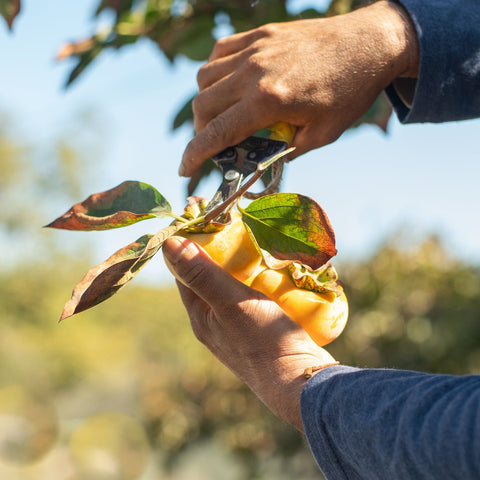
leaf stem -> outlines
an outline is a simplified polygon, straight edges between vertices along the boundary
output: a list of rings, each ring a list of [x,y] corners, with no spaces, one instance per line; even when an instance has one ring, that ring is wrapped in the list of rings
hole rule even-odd
[[[202,215],[193,219],[186,220],[184,217],[180,217],[182,224],[180,230],[183,230],[191,227],[197,225],[202,224],[206,222],[206,216]]]
[[[185,218],[185,217],[178,215],[173,212],[169,213],[169,216],[182,223],[187,223],[190,221]]]

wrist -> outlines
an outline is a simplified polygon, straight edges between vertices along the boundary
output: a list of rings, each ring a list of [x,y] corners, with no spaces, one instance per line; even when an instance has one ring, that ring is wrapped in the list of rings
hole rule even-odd
[[[416,78],[418,74],[419,62],[419,47],[417,35],[415,28],[411,19],[404,7],[395,1],[390,1],[382,0],[368,7],[375,10],[381,19],[378,24],[382,31],[382,36],[388,51],[387,58],[391,59],[392,71],[394,74],[392,81],[396,78],[405,77]]]
[[[308,380],[319,371],[330,366],[339,364],[335,360],[328,352],[322,349],[317,353],[313,353],[298,355],[293,358],[289,356],[278,359],[274,368],[276,381],[273,386],[272,395],[272,404],[270,407],[274,413],[285,421],[293,426],[302,433],[304,432],[301,414],[301,394]]]

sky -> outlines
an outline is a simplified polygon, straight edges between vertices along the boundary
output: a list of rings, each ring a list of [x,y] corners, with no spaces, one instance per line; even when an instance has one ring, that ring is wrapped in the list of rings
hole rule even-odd
[[[181,59],[170,65],[153,44],[145,41],[117,52],[102,55],[68,91],[62,88],[73,63],[58,63],[53,59],[59,47],[66,42],[81,39],[92,33],[96,25],[91,16],[98,2],[91,0],[64,1],[60,0],[37,1],[24,0],[22,11],[10,34],[4,23],[0,23],[0,63],[1,67],[0,110],[12,117],[16,128],[35,145],[54,137],[60,131],[66,131],[82,111],[92,110],[101,124],[100,158],[95,159],[95,176],[84,195],[110,188],[127,179],[141,180],[154,185],[179,212],[185,204],[185,180],[176,175],[183,150],[191,135],[189,127],[172,133],[171,123],[176,111],[196,90],[195,77],[200,64]],[[304,155],[287,166],[282,190],[304,194],[314,198],[327,212],[336,234],[339,261],[366,258],[388,237],[402,229],[407,243],[414,243],[429,233],[441,234],[451,252],[460,258],[476,264],[480,264],[480,187],[479,120],[441,124],[402,125],[392,117],[387,136],[376,127],[366,126],[345,134],[334,144]],[[97,235],[95,258],[99,262],[119,248],[144,233],[158,231],[157,226],[143,222],[135,227],[87,235]],[[158,263],[148,269],[147,277],[164,282],[172,280],[163,264]],[[204,184],[199,194],[210,197],[217,186],[217,179]],[[60,205],[55,215],[63,213],[70,205]]]

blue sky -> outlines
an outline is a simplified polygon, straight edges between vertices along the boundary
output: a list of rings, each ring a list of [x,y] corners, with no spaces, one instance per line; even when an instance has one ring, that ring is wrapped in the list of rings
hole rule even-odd
[[[9,112],[19,132],[29,138],[32,144],[44,142],[66,128],[81,111],[93,110],[102,126],[101,154],[96,167],[96,178],[84,194],[107,189],[126,179],[139,179],[155,185],[179,212],[185,201],[185,180],[177,177],[178,164],[191,132],[186,128],[172,134],[170,126],[175,111],[195,90],[195,76],[199,65],[183,59],[170,66],[154,45],[146,41],[114,54],[103,55],[67,92],[62,87],[72,66],[70,62],[56,63],[53,58],[60,45],[67,41],[81,39],[93,31],[92,13],[98,1],[82,0],[71,2],[52,0],[45,2],[24,0],[22,13],[15,23],[13,33],[8,33],[5,25],[0,23],[0,61],[1,69],[0,110]],[[447,123],[442,125],[401,125],[393,118],[387,136],[374,127],[368,126],[346,134],[334,144],[305,155],[289,165],[284,176],[283,190],[301,193],[312,197],[324,207],[336,232],[339,261],[366,256],[387,236],[402,226],[412,242],[428,232],[440,233],[457,256],[480,264],[479,226],[480,184],[478,136],[480,132],[480,120]],[[125,243],[148,231],[157,231],[156,227],[144,222],[136,227],[97,234],[96,260],[100,261]],[[170,277],[162,265],[157,263],[149,269],[151,278],[169,281]],[[200,193],[209,197],[216,187],[215,182],[208,182]],[[61,205],[55,215],[64,212],[69,205]]]

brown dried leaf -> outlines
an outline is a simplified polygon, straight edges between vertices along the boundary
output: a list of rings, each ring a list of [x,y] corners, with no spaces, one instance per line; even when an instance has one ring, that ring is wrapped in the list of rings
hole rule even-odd
[[[169,225],[154,235],[148,234],[141,237],[137,240],[119,250],[102,263],[90,269],[79,284],[75,286],[70,300],[65,304],[60,321],[75,314],[90,308],[110,298],[138,274],[145,265],[158,251],[162,246],[166,239],[181,230],[183,226]]]
[[[0,15],[2,15],[6,21],[10,29],[12,29],[13,23],[15,19],[20,12],[21,4],[20,0],[0,0]]]
[[[132,268],[145,251],[147,244],[153,235],[144,235],[134,242],[124,247],[116,252],[105,261],[89,270],[82,280],[75,286],[70,299],[65,305],[61,316],[60,321],[75,314],[97,305],[112,296],[132,278],[128,274]]]

